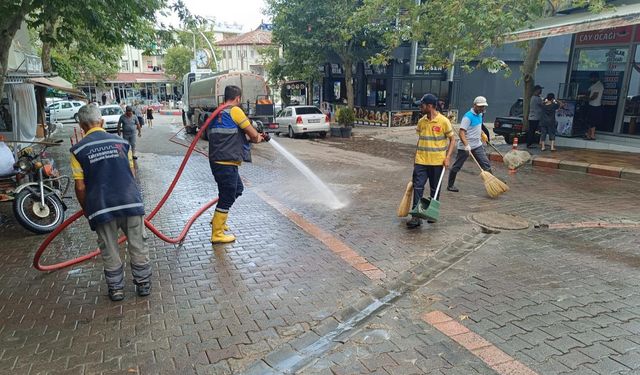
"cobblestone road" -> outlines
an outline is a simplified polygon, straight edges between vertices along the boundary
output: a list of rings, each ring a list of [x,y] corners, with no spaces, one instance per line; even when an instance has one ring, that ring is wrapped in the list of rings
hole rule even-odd
[[[640,374],[639,228],[536,229],[538,223],[640,223],[637,183],[554,170],[525,169],[512,176],[498,165],[495,172],[509,184],[511,191],[495,201],[487,198],[477,172],[469,162],[459,176],[461,192],[442,194],[442,221],[408,232],[394,213],[411,173],[412,147],[360,136],[352,140],[276,139],[320,176],[348,206],[337,211],[325,207],[316,189],[269,145],[259,145],[254,152],[254,163],[240,168],[249,186],[231,212],[229,223],[238,240],[234,244],[211,247],[209,213],[197,220],[182,246],[168,245],[151,236],[148,241],[154,268],[152,296],[145,299],[136,297],[132,285],[127,285],[127,298],[121,304],[108,301],[99,258],[58,272],[40,273],[29,266],[42,236],[33,236],[15,224],[8,205],[0,206],[0,373],[31,374],[156,374],[297,373],[310,374],[496,374],[505,362],[461,346],[455,336],[422,319],[427,312],[443,312],[500,351],[537,374]],[[148,212],[160,198],[178,166],[184,149],[167,141],[178,118],[161,116],[153,130],[145,130],[139,146],[139,176]],[[194,210],[217,194],[206,159],[196,154],[168,204],[152,222],[162,230],[176,236]],[[96,245],[95,236],[82,220],[55,242],[46,263],[86,253]],[[480,212],[512,214],[530,222],[529,230],[485,234],[468,216]],[[331,237],[321,241],[260,198],[264,193]],[[333,246],[336,242],[384,273],[384,279],[371,280]],[[65,165],[67,149],[61,149],[59,163]],[[72,212],[77,208],[74,199],[66,199]]]

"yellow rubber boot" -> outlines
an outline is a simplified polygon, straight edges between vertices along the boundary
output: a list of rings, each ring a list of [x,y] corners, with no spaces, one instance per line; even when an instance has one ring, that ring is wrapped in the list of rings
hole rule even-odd
[[[231,235],[226,235],[224,232],[224,228],[229,213],[218,212],[220,211],[215,211],[213,219],[213,225],[212,230],[211,243],[229,243],[235,241],[235,236]]]
[[[223,229],[225,232],[230,230],[230,228],[225,222],[225,224],[223,228]],[[213,215],[212,218],[210,222],[210,225],[214,226],[213,225],[214,219]]]

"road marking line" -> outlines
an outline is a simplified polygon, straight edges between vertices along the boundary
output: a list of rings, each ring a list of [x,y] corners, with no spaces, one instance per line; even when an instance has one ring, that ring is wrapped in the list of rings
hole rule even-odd
[[[447,336],[455,341],[484,362],[499,374],[504,375],[538,375],[537,373],[504,352],[483,338],[441,311],[432,311],[422,315],[422,320],[429,324]]]
[[[288,208],[265,192],[257,190],[257,195],[274,208],[305,231],[327,246],[330,250],[354,268],[359,271],[372,280],[377,280],[385,278],[386,274],[374,265],[370,263],[363,257],[343,242],[314,224],[306,220],[299,214]]]

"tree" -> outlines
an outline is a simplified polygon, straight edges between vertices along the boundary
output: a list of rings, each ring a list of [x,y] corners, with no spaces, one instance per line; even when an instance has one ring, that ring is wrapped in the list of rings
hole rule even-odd
[[[190,70],[190,61],[193,57],[193,51],[185,46],[173,46],[168,48],[164,58],[164,66],[166,74],[173,76],[176,81],[180,81]]]
[[[333,56],[338,57],[344,67],[345,81],[347,92],[347,106],[354,107],[354,94],[352,80],[352,67],[355,63],[366,60],[375,53],[377,42],[380,37],[376,28],[369,28],[368,23],[354,17],[362,3],[361,1],[345,0],[267,0],[267,9],[272,17],[274,42],[283,46],[283,62],[270,64],[276,74],[288,76],[302,75],[306,79],[317,76],[317,67]]]
[[[126,44],[144,48],[154,40],[155,12],[172,10],[177,11],[180,17],[190,17],[181,0],[89,0],[79,1],[57,0],[5,0],[0,3],[0,96],[2,92],[7,71],[8,53],[12,40],[23,21],[27,22],[30,27],[39,30],[42,43],[43,70],[51,71],[51,50],[58,45],[69,46],[80,38],[78,31],[86,31],[90,38],[106,45],[121,45]]]
[[[566,4],[567,0],[436,0],[422,1],[418,4],[413,0],[366,0],[364,6],[359,9],[361,19],[370,19],[372,24],[385,26],[383,39],[386,48],[377,58],[382,61],[390,56],[390,51],[407,41],[417,41],[428,46],[423,57],[429,65],[450,68],[457,62],[468,71],[480,67],[509,72],[508,66],[493,56],[495,49],[507,41],[508,34],[529,25],[541,18],[554,16],[561,5]],[[523,64],[521,68],[524,85],[524,119],[528,125],[529,100],[532,94],[540,53],[546,42],[546,38],[531,41],[522,45],[525,55]],[[590,11],[597,12],[603,8],[605,0],[573,0],[572,5],[577,7],[588,6]]]

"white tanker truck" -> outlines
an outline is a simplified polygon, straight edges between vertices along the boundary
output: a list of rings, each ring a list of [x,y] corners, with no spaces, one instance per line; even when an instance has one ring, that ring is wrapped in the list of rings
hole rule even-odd
[[[199,77],[194,73],[190,73],[184,76],[183,115],[183,124],[186,128],[187,133],[195,134],[204,123],[208,117],[220,104],[224,103],[224,90],[226,86],[233,85],[240,87],[242,91],[242,108],[251,120],[256,123],[260,122],[265,131],[272,132],[279,128],[275,121],[274,114],[275,108],[265,80],[262,76],[248,72],[232,72],[226,71]],[[202,136],[206,137],[206,131]]]

